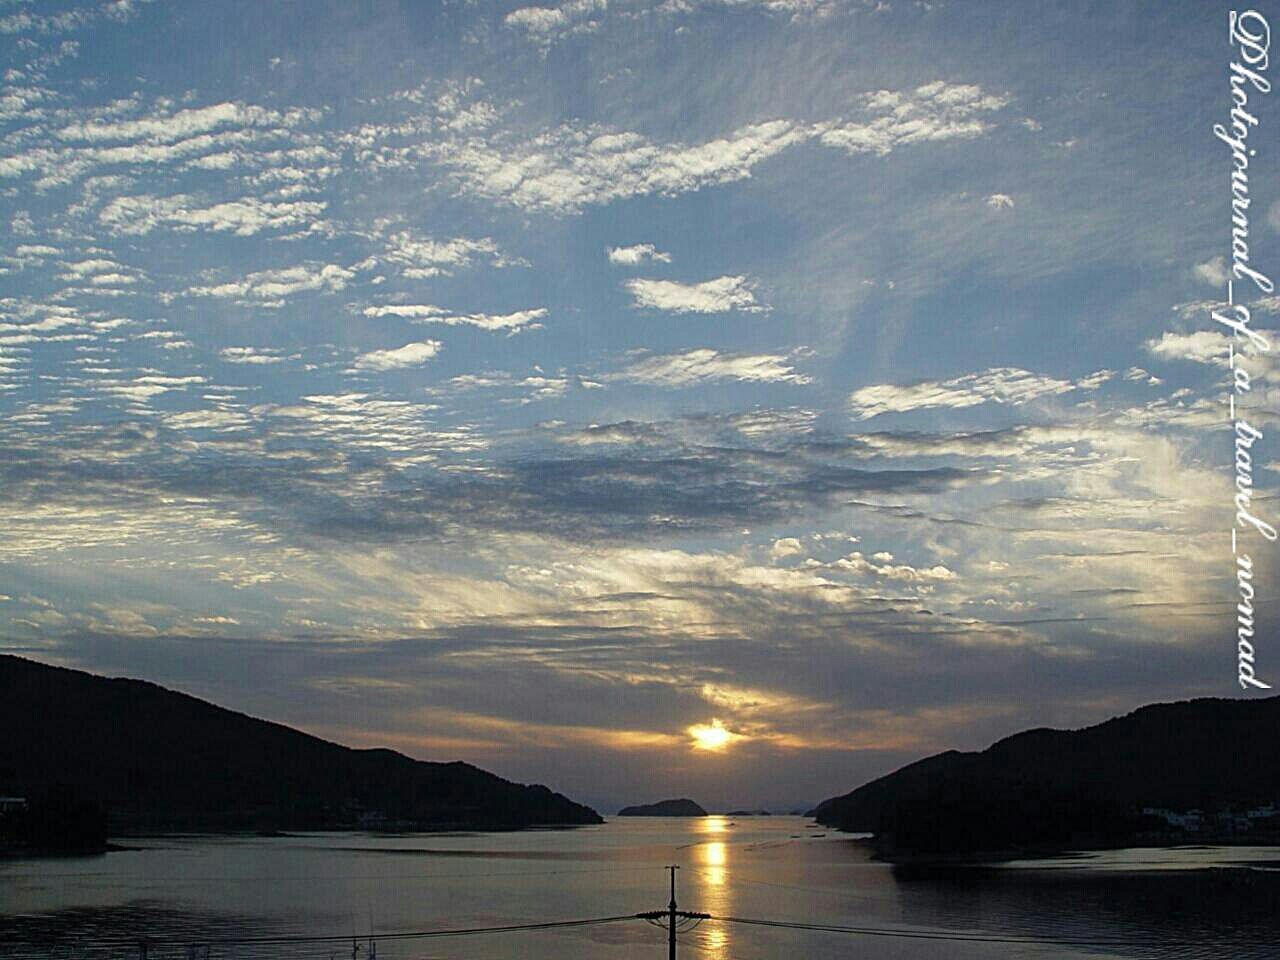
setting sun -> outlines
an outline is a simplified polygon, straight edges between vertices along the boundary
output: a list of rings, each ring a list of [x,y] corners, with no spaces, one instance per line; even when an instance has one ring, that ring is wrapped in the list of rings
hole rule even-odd
[[[691,737],[695,748],[714,751],[723,750],[732,740],[737,739],[736,735],[724,727],[720,720],[714,718],[709,725],[703,724],[690,726],[687,731]]]

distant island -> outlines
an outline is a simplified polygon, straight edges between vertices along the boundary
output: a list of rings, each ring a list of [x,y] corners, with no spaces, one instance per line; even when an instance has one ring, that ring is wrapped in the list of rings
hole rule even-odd
[[[702,807],[692,800],[686,798],[665,800],[650,804],[630,806],[626,807],[619,811],[618,816],[635,817],[703,817],[709,815]]]
[[[768,816],[772,815],[770,811],[762,809],[758,810],[742,809],[730,811],[727,816],[743,817]]]
[[[353,749],[138,680],[110,679],[7,655],[0,656],[0,843],[84,849],[100,848],[108,834],[188,830],[387,829],[506,829],[603,823],[598,813],[542,786],[519,785],[463,762],[421,762],[387,749]]]
[[[1280,843],[1280,764],[1274,762],[1280,742],[1280,697],[1250,700],[1204,699],[1148,706],[1128,715],[1077,731],[1035,729],[1003,739],[982,752],[947,751],[909,765],[842,796],[826,800],[809,813],[821,824],[847,831],[872,833],[878,851],[885,859],[978,858],[1025,853],[1183,842],[1225,842]]]

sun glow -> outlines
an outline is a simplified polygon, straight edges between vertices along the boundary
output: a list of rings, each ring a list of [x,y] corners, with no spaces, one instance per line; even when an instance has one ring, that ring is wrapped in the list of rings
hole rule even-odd
[[[704,724],[692,725],[686,729],[692,740],[695,748],[713,751],[719,751],[725,749],[737,736],[723,726],[720,720],[714,718],[710,724]]]

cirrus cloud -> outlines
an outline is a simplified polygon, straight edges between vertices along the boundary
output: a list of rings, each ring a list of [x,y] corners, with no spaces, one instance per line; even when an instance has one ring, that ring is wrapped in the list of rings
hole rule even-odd
[[[420,365],[433,358],[440,352],[442,345],[439,341],[429,340],[420,342],[410,343],[398,348],[371,351],[358,356],[353,364],[353,369],[368,371],[385,371]]]
[[[482,313],[456,314],[443,308],[427,304],[393,304],[366,308],[362,311],[364,316],[374,318],[394,316],[408,319],[416,323],[430,323],[454,326],[465,325],[491,331],[507,330],[511,333],[542,328],[542,324],[535,322],[547,316],[549,311],[544,308],[527,309],[505,314]]]
[[[630,266],[637,265],[647,261],[652,262],[670,263],[672,259],[670,254],[659,251],[654,244],[645,243],[626,247],[607,247],[606,251],[609,262],[613,264]]]
[[[752,282],[746,276],[724,276],[699,283],[689,284],[672,281],[644,279],[628,280],[624,286],[631,292],[636,307],[661,310],[677,313],[763,312],[766,308],[757,302]]]
[[[811,383],[811,378],[797,372],[791,365],[789,356],[773,354],[725,354],[709,348],[700,348],[677,354],[647,356],[633,362],[613,377],[616,379],[659,386],[682,387],[702,383],[726,380],[803,384]]]
[[[1038,374],[1019,368],[992,368],[984,372],[969,374],[943,381],[924,381],[908,385],[885,384],[872,385],[858,389],[850,397],[850,408],[857,419],[864,420],[886,413],[938,408],[961,409],[994,402],[1015,405],[1042,397],[1066,393],[1079,389],[1094,389],[1111,376],[1110,371],[1102,371],[1075,382]]]

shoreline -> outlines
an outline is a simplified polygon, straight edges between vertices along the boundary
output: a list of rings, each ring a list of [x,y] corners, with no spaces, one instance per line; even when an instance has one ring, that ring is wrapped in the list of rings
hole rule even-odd
[[[1249,847],[1275,848],[1280,855],[1280,837],[1270,837],[1247,840],[1236,838],[1203,838],[1163,842],[1138,842],[1080,847],[1028,847],[946,854],[915,854],[879,846],[874,837],[850,836],[849,841],[869,849],[874,861],[896,866],[997,866],[1020,860],[1052,860],[1085,858],[1092,854],[1121,850],[1162,850]]]

